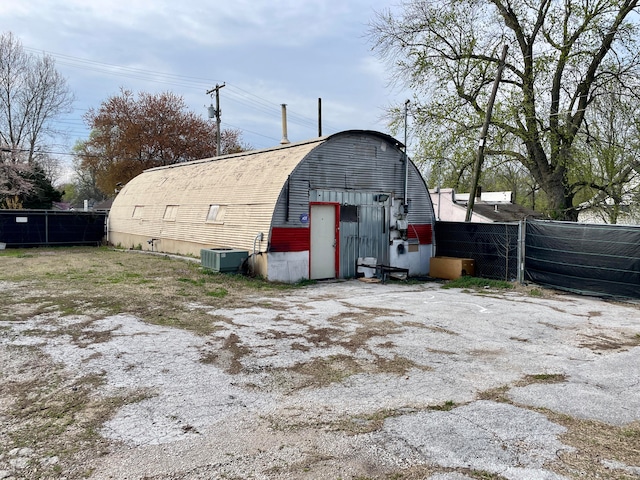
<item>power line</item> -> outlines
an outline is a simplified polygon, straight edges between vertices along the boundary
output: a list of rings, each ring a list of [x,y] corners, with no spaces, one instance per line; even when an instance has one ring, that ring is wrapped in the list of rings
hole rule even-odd
[[[28,51],[36,53],[49,55],[55,58],[59,64],[84,70],[95,71],[105,74],[148,81],[155,83],[175,86],[197,90],[206,89],[211,83],[211,79],[173,74],[112,64],[68,55],[55,52],[50,52],[27,47],[23,47]],[[230,100],[274,117],[280,117],[280,103],[270,101],[233,84],[228,84],[229,88],[238,92],[230,92]],[[318,125],[315,119],[298,113],[289,108],[288,115],[291,123],[297,125],[309,128],[314,128]],[[329,129],[338,130],[334,125],[326,124]]]

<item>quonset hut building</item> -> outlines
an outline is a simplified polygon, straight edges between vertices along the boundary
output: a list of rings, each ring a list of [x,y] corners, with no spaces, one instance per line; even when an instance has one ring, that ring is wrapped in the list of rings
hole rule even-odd
[[[357,276],[358,259],[368,259],[364,262],[407,269],[410,276],[427,275],[433,253],[432,236],[434,221],[433,208],[427,187],[418,169],[404,154],[402,144],[388,135],[371,131],[346,131],[329,136],[267,149],[149,169],[133,179],[119,192],[111,208],[108,220],[109,242],[114,245],[177,254],[200,256],[203,249],[240,249],[248,252],[250,265],[256,273],[271,281],[294,282],[304,279],[348,278]]]

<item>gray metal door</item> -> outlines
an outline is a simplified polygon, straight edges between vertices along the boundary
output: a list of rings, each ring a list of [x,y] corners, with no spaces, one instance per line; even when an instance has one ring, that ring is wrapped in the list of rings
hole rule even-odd
[[[389,260],[389,238],[387,214],[387,207],[384,205],[360,205],[359,232],[359,257],[372,257],[376,258],[379,264],[388,264]]]
[[[344,278],[356,277],[357,258],[371,257],[375,258],[377,263],[388,264],[389,256],[388,207],[383,204],[371,205],[343,206],[341,210],[340,227],[340,275]]]

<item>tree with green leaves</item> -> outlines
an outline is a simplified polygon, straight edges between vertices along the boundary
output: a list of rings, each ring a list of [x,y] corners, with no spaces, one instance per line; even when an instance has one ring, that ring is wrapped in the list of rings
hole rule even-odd
[[[580,170],[578,177],[583,179],[585,201],[580,205],[586,214],[606,223],[615,224],[620,221],[631,222],[635,219],[640,219],[640,118],[638,114],[640,103],[635,97],[615,92],[598,96],[586,118],[580,137],[581,151],[584,157],[580,163]]]
[[[460,172],[469,171],[463,162],[473,162],[473,140],[477,140],[485,116],[487,102],[503,46],[508,44],[509,52],[491,121],[485,155],[494,162],[515,161],[523,165],[546,195],[549,213],[556,219],[577,220],[575,197],[586,186],[580,171],[579,137],[587,116],[597,98],[615,88],[637,96],[640,73],[640,50],[638,46],[638,0],[406,0],[397,14],[389,10],[377,14],[369,29],[375,50],[388,61],[395,79],[404,83],[415,92],[412,114],[419,141],[417,160],[436,170],[451,161]]]

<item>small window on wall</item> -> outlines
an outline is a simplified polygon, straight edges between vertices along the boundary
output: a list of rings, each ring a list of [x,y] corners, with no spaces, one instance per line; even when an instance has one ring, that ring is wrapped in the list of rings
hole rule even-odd
[[[134,218],[141,219],[143,215],[144,210],[144,206],[135,206],[132,214],[132,218]]]
[[[224,218],[226,211],[226,205],[210,205],[210,206],[206,221],[208,223],[224,223]]]
[[[358,207],[354,205],[340,205],[340,222],[358,223]]]
[[[178,205],[167,205],[164,213],[163,220],[168,221],[175,221],[176,219],[178,209]]]

